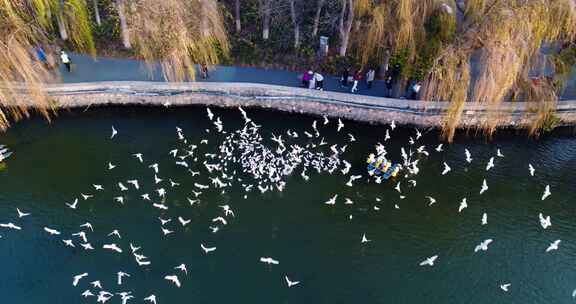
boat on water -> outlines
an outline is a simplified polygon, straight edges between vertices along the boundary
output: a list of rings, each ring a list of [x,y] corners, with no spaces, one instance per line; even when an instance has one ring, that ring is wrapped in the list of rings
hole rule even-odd
[[[371,175],[375,175],[380,176],[386,180],[392,177],[396,177],[402,168],[400,164],[395,164],[388,160],[383,156],[376,157],[371,153],[367,160],[368,165],[367,166],[368,173]]]

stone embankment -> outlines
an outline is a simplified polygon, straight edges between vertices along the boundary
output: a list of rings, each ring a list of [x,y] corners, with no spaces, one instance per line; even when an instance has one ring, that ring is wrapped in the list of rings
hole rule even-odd
[[[90,83],[73,83],[49,85],[46,90],[60,108],[81,108],[112,105],[149,106],[171,106],[202,105],[224,107],[256,107],[296,113],[304,113],[337,117],[373,123],[387,123],[394,119],[399,124],[410,124],[427,127],[437,127],[442,125],[443,117],[448,106],[447,102],[432,102],[365,96],[343,93],[313,90],[280,86],[248,83],[223,83],[207,82],[197,83],[125,82],[94,82]],[[467,103],[462,114],[461,127],[480,127],[488,121],[497,121],[499,126],[504,127],[508,126],[515,127],[527,125],[531,118],[537,111],[537,105],[532,103],[509,103],[496,107],[484,104]],[[574,125],[576,121],[576,101],[563,101],[555,104],[557,116],[563,125]]]

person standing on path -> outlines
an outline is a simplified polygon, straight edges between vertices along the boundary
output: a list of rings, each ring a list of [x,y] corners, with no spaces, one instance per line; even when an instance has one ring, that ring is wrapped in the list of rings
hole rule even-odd
[[[343,87],[347,87],[348,83],[349,73],[350,75],[349,68],[345,68],[342,72],[341,77],[341,86]]]
[[[320,73],[316,72],[314,73],[315,87],[318,90],[323,91],[323,85],[324,77]]]
[[[353,81],[353,86],[351,90],[352,93],[355,93],[358,89],[358,83],[362,78],[362,70],[360,69],[354,74]]]
[[[62,62],[65,66],[68,72],[71,72],[71,61],[68,55],[65,51],[62,50],[60,56]]]
[[[309,87],[311,76],[308,72],[309,71],[305,71],[302,77],[302,86],[305,88],[309,88]]]
[[[315,89],[315,79],[314,75],[315,76],[313,71],[311,70],[308,71],[309,79],[310,79],[309,82],[308,88],[311,89]]]
[[[412,87],[412,90],[411,99],[415,100],[419,97],[418,96],[421,86],[417,81]]]
[[[203,79],[208,79],[209,75],[208,74],[208,68],[206,64],[201,64],[201,75]]]
[[[366,74],[366,76],[367,88],[370,89],[372,88],[372,86],[375,76],[375,70],[371,68],[370,68]]]
[[[393,84],[392,76],[388,75],[385,79],[386,91],[386,97],[390,97],[392,96],[392,92]]]

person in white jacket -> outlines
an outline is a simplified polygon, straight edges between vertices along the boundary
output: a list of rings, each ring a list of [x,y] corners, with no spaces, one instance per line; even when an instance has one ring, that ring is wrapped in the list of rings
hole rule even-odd
[[[68,55],[65,51],[62,50],[60,56],[62,62],[65,66],[68,72],[71,72],[71,61]]]
[[[319,90],[323,91],[323,85],[324,77],[320,73],[316,72],[314,74],[315,87],[318,91]]]

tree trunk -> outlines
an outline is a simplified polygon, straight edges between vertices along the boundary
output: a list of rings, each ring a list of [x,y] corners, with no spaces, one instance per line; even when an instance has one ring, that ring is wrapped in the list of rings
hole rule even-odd
[[[340,45],[339,52],[339,56],[345,56],[346,54],[349,41],[349,38],[354,19],[354,5],[353,0],[342,0],[343,4],[339,22]]]
[[[65,41],[68,40],[69,36],[68,35],[64,18],[64,0],[60,0],[59,3],[59,9],[57,13],[57,23],[61,39]]]
[[[95,13],[95,17],[96,23],[98,26],[101,26],[101,21],[99,9],[98,4],[98,0],[93,0],[93,4]]]
[[[241,28],[240,9],[240,0],[235,0],[235,22],[236,32],[239,33],[241,32]]]
[[[125,1],[123,0],[116,0],[116,4],[120,21],[121,32],[122,40],[123,44],[126,49],[130,49],[132,48],[130,40],[130,35],[125,13]]]
[[[313,37],[316,37],[318,33],[320,19],[322,7],[323,7],[325,0],[318,0],[318,5],[316,11],[316,13],[314,19],[312,34]]]
[[[299,22],[297,16],[295,4],[295,0],[290,0],[290,12],[294,29],[294,48],[297,49],[300,47],[300,29]]]
[[[263,0],[262,4],[263,24],[263,30],[262,34],[263,40],[268,40],[269,36],[270,17],[271,13],[271,0]]]

